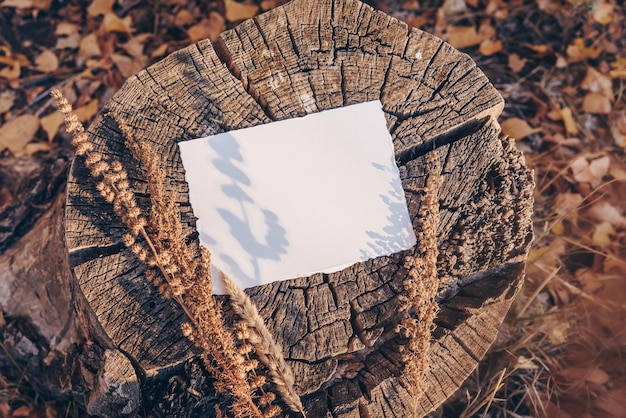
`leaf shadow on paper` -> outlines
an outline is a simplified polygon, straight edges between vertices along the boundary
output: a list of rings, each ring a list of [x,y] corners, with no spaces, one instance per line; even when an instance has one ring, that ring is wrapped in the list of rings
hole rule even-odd
[[[262,284],[261,269],[261,260],[267,260],[280,261],[282,256],[286,254],[289,243],[286,237],[286,230],[281,224],[276,213],[259,207],[245,190],[252,186],[252,181],[239,166],[245,163],[237,142],[235,138],[227,133],[218,141],[213,141],[210,146],[215,153],[209,163],[231,180],[219,186],[225,196],[236,201],[239,207],[238,213],[226,208],[218,208],[217,211],[223,222],[227,224],[231,234],[237,241],[242,252],[246,254],[248,265],[242,266],[242,261],[225,254],[216,254],[227,266],[228,271],[236,277],[242,287],[246,288]],[[216,243],[215,239],[210,234],[210,226],[200,231],[201,241]],[[254,224],[254,219],[263,218],[265,231],[262,240],[253,231],[258,231],[259,226]]]
[[[366,248],[360,250],[362,261],[381,256],[391,255],[412,248],[416,243],[416,238],[412,229],[412,225],[409,215],[401,181],[393,170],[387,166],[373,162],[372,166],[390,178],[389,186],[385,194],[379,195],[388,210],[387,219],[387,224],[382,228],[383,234],[379,231],[366,231],[366,235],[370,238]]]

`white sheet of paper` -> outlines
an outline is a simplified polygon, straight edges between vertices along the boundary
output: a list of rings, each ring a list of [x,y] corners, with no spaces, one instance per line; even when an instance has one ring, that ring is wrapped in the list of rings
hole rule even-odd
[[[392,142],[379,100],[320,112],[302,117],[267,124],[179,143],[181,156],[189,186],[190,203],[197,218],[200,242],[211,250],[213,267],[224,271],[243,288],[321,272],[328,273],[337,271],[357,262],[409,249],[416,243],[398,170],[395,162]],[[214,293],[222,294],[219,277],[214,274]]]

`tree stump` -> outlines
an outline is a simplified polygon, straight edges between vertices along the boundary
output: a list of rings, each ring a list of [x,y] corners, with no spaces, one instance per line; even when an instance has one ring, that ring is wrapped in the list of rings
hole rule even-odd
[[[87,132],[99,152],[120,160],[128,170],[131,184],[145,212],[150,209],[144,172],[126,147],[115,117],[125,119],[137,141],[149,141],[164,158],[168,179],[167,190],[179,206],[189,244],[196,246],[198,238],[177,142],[376,99],[380,99],[399,161],[402,181],[414,227],[419,221],[428,154],[435,153],[441,162],[441,174],[438,272],[441,282],[438,300],[441,309],[434,329],[425,393],[419,400],[422,415],[436,408],[462,384],[489,348],[520,284],[531,239],[532,176],[511,139],[502,136],[496,120],[503,108],[503,100],[472,60],[441,40],[405,24],[356,0],[293,1],[224,32],[215,44],[203,40],[177,52],[130,78],[98,116]],[[358,263],[339,272],[277,282],[247,290],[277,341],[281,343],[309,417],[408,417],[409,393],[402,378],[403,368],[398,351],[399,338],[394,329],[400,320],[398,296],[403,293],[405,252]],[[220,398],[205,387],[201,398],[177,393],[186,400],[164,402],[164,393],[176,393],[172,376],[194,368],[195,346],[180,333],[184,314],[174,302],[161,296],[144,277],[145,266],[123,245],[124,225],[98,192],[81,156],[74,161],[68,186],[65,232],[71,268],[81,289],[106,334],[135,367],[147,409],[156,404],[169,415],[211,414]]]

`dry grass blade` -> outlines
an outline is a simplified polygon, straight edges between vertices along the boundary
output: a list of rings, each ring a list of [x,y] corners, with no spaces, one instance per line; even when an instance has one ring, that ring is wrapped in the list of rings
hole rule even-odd
[[[236,285],[234,281],[225,274],[221,274],[224,283],[224,287],[230,298],[232,306],[235,311],[247,324],[250,331],[249,341],[255,347],[255,352],[259,358],[267,367],[276,388],[281,395],[285,403],[295,412],[305,413],[300,399],[294,388],[294,379],[292,371],[283,358],[282,349],[275,341],[273,337],[267,328],[255,305],[246,293]]]

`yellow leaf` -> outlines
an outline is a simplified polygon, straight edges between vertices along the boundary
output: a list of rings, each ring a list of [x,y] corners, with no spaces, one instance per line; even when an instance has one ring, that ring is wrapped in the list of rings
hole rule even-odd
[[[449,26],[447,30],[448,39],[448,43],[457,49],[461,49],[481,44],[482,39],[476,31],[476,29],[472,26]]]
[[[610,99],[600,93],[591,92],[585,95],[583,102],[583,109],[586,113],[603,114],[610,114],[612,107]]]
[[[487,40],[482,41],[480,45],[479,51],[482,55],[486,56],[490,56],[502,50],[502,41],[498,40],[497,41],[493,41],[489,39],[485,39]]]
[[[621,57],[611,64],[612,69],[609,74],[613,78],[626,78],[626,57]]]
[[[613,4],[606,2],[606,0],[600,0],[595,6],[592,15],[594,20],[602,25],[608,25],[613,22],[614,16],[614,8]]]
[[[90,33],[81,40],[78,53],[78,57],[84,61],[86,61],[90,58],[95,57],[100,57],[102,53],[98,43],[97,36],[95,33]]]
[[[33,115],[23,115],[5,124],[0,127],[0,150],[7,149],[17,156],[24,155],[25,152],[24,147],[33,139],[35,134],[39,128],[39,119]]]
[[[98,111],[98,99],[94,99],[85,105],[76,109],[75,108],[75,113],[78,117],[81,122],[89,122],[92,118]]]
[[[575,62],[587,59],[594,59],[598,57],[602,52],[602,48],[585,47],[585,42],[583,38],[576,38],[573,44],[568,46],[566,51],[569,58],[570,58],[570,62]]]
[[[567,133],[570,134],[576,134],[578,133],[578,129],[574,120],[573,117],[571,109],[567,107],[566,107],[562,109],[561,110],[561,114],[565,127]]]
[[[533,128],[529,126],[527,122],[521,119],[517,118],[511,118],[502,122],[501,125],[502,131],[504,134],[516,139],[521,139],[525,138],[534,133],[541,131],[541,128]]]
[[[224,0],[225,13],[225,17],[227,21],[232,22],[237,22],[243,20],[249,19],[253,17],[257,14],[259,10],[259,6],[255,4],[250,4],[240,3],[234,0]]]
[[[49,50],[44,50],[35,60],[36,67],[38,71],[45,73],[51,73],[56,71],[59,66],[59,62],[58,58],[55,53]]]
[[[112,8],[115,3],[115,0],[93,0],[89,7],[87,8],[87,12],[90,17],[96,17],[100,15],[105,15],[112,12]]]
[[[616,232],[612,225],[608,222],[604,221],[596,225],[594,232],[592,237],[593,243],[603,247],[610,245],[613,241],[612,236],[614,236]]]
[[[131,32],[132,19],[130,15],[122,19],[118,17],[115,13],[111,12],[104,15],[103,25],[106,32],[127,33]]]
[[[64,120],[63,114],[58,111],[52,113],[41,118],[40,122],[43,130],[46,132],[49,141],[52,141],[58,132],[58,131]]]
[[[532,50],[537,53],[540,57],[549,56],[552,52],[551,47],[545,44],[535,45],[528,44],[526,47]]]
[[[223,17],[219,13],[211,12],[208,19],[204,19],[197,24],[189,28],[187,32],[189,37],[192,42],[196,42],[200,40],[208,38],[214,41],[225,28],[225,23]]]

